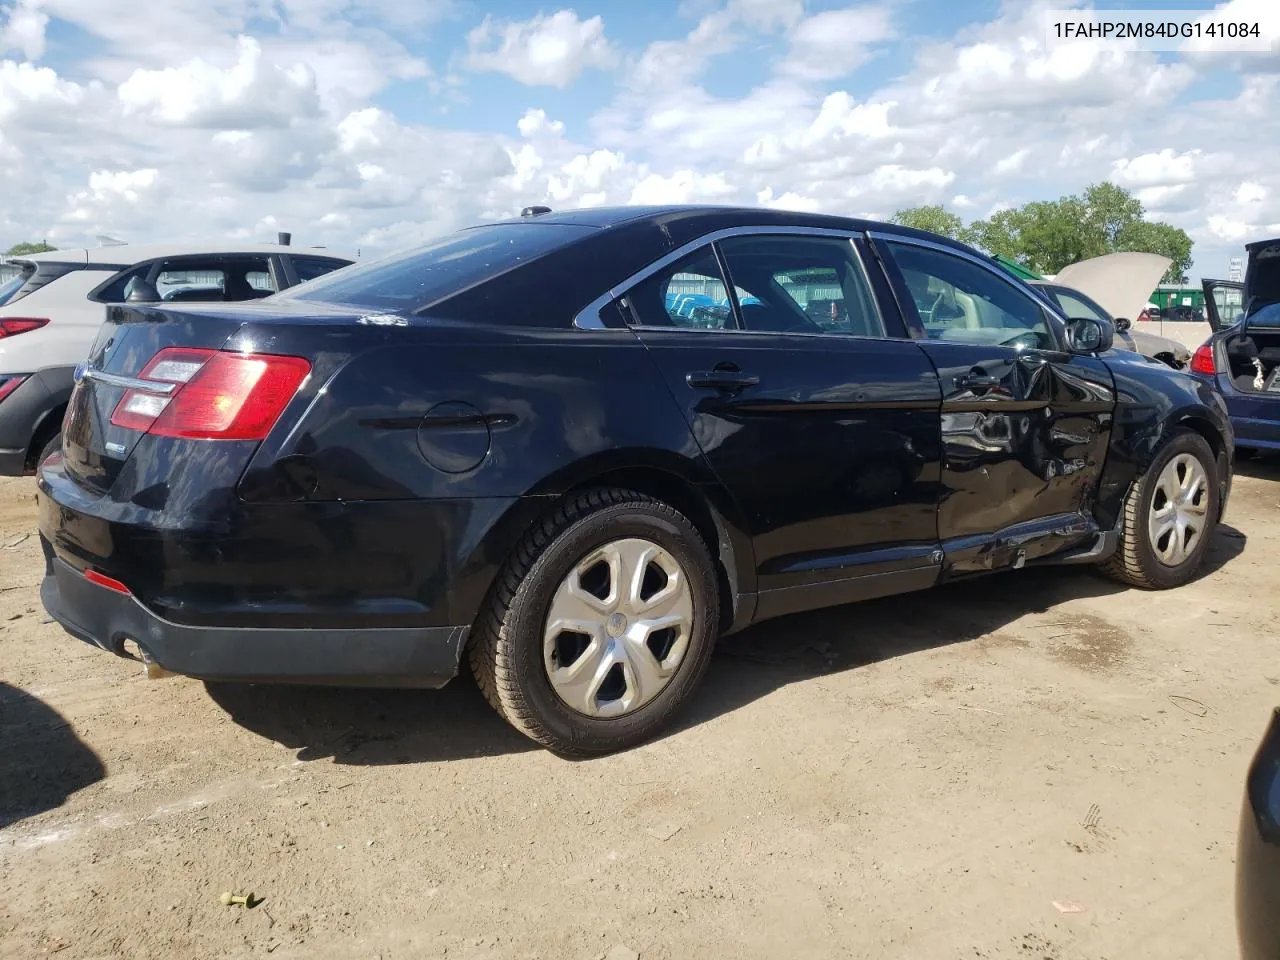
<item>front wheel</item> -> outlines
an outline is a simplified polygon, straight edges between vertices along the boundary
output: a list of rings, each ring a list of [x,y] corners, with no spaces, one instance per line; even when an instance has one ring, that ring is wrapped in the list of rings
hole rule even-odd
[[[505,719],[532,739],[564,755],[591,755],[625,749],[648,739],[665,726],[688,699],[705,672],[718,630],[718,592],[712,557],[695,527],[673,507],[631,491],[604,489],[584,493],[563,505],[526,537],[504,569],[479,620],[470,650],[471,668],[488,700]]]
[[[1219,483],[1216,457],[1203,437],[1187,429],[1175,432],[1127,494],[1123,507],[1121,541],[1115,554],[1101,567],[1110,577],[1146,589],[1167,589],[1187,583],[1199,570],[1219,514]]]

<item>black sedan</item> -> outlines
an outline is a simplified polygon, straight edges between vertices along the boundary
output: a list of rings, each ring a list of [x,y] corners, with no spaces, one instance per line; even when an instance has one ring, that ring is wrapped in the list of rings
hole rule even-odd
[[[585,754],[624,748],[655,734],[695,691],[717,636],[778,615],[914,590],[985,573],[1044,564],[1095,564],[1129,584],[1172,588],[1195,576],[1230,491],[1233,435],[1218,392],[1169,368],[1108,353],[1113,333],[1099,320],[1064,320],[1043,300],[968,246],[902,227],[817,215],[702,207],[551,212],[464,230],[413,251],[349,269],[251,305],[113,306],[80,377],[64,424],[64,449],[39,470],[40,531],[47,560],[44,606],[73,636],[178,673],[215,680],[442,686],[466,658],[493,707],[527,735],[559,752]]]
[[[1280,955],[1280,711],[1276,711],[1249,770],[1237,852],[1237,917],[1242,960],[1276,960]]]

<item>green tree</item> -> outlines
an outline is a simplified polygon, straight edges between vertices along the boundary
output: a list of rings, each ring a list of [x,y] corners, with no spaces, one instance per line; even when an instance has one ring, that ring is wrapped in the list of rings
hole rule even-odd
[[[1148,252],[1167,256],[1173,261],[1164,281],[1183,283],[1191,262],[1191,239],[1184,231],[1168,224],[1145,220],[1143,204],[1126,190],[1109,182],[1088,185],[1082,195],[1066,195],[1054,201],[1032,201],[1020,207],[1002,210],[963,229],[964,238],[990,252],[1021,262],[1037,272],[1055,274],[1068,264],[1114,252]]]
[[[54,251],[56,248],[42,241],[38,242],[22,242],[12,245],[5,254],[8,256],[21,256],[30,254]]]
[[[899,210],[889,219],[893,223],[926,231],[955,239],[961,238],[964,233],[963,223],[960,217],[948,211],[942,205],[926,205]]]
[[[1185,283],[1192,260],[1192,240],[1186,232],[1167,223],[1139,220],[1126,225],[1120,232],[1116,242],[1116,250],[1153,253],[1168,257],[1173,261],[1162,280],[1166,283]]]
[[[1116,245],[1121,232],[1131,224],[1141,221],[1145,212],[1140,201],[1122,188],[1108,181],[1087,186],[1082,199],[1087,230],[1097,235],[1101,242],[1101,252],[1113,252],[1119,249]]]

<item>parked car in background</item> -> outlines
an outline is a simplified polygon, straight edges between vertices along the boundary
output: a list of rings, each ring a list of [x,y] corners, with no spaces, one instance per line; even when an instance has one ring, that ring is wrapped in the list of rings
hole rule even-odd
[[[1176,340],[1132,328],[1132,320],[1149,314],[1149,297],[1172,261],[1167,257],[1145,253],[1127,252],[1101,256],[1067,266],[1052,280],[1035,280],[1027,281],[1045,294],[1070,317],[1087,317],[1110,320],[1115,329],[1117,346],[1163,362],[1176,369],[1184,369],[1190,360],[1190,349]]]
[[[210,679],[440,687],[468,660],[490,704],[528,737],[567,754],[623,749],[659,732],[698,687],[718,635],[769,618],[1037,564],[1097,564],[1115,579],[1150,589],[1178,586],[1196,575],[1231,489],[1232,435],[1221,398],[1209,385],[1111,347],[1110,323],[1086,317],[1067,322],[1036,294],[969,246],[906,228],[843,218],[757,209],[635,207],[551,213],[468,229],[388,259],[352,267],[257,304],[112,305],[69,405],[63,451],[40,465],[38,488],[44,607],[74,636],[175,672]],[[688,311],[672,290],[711,297]]]
[[[1248,772],[1236,855],[1236,913],[1242,960],[1274,960],[1280,956],[1280,709],[1273,715]]]
[[[1177,370],[1185,369],[1191,359],[1191,350],[1178,341],[1142,331],[1135,331],[1127,318],[1112,318],[1107,311],[1080,290],[1050,281],[1028,281],[1049,296],[1060,308],[1068,318],[1090,317],[1111,322],[1115,330],[1115,341],[1117,346],[1162,362]]]
[[[1240,448],[1280,450],[1280,238],[1247,244],[1247,266],[1243,283],[1215,280],[1203,281],[1212,336],[1194,352],[1189,372],[1220,390],[1225,399]]]
[[[105,305],[130,299],[135,302],[226,302],[258,299],[354,262],[319,248],[301,249],[282,244],[119,246],[49,252],[14,259],[22,272],[0,287],[0,475],[14,476],[33,471],[40,459],[58,445],[62,418],[72,391],[74,369],[86,356],[104,317]]]

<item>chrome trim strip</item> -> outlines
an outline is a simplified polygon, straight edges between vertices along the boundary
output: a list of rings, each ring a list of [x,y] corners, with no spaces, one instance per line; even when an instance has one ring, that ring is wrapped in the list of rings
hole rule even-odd
[[[109,385],[134,390],[155,394],[168,395],[174,392],[180,384],[147,380],[122,376],[90,368],[85,370],[83,377]]]
[[[589,330],[618,329],[607,327],[599,317],[600,311],[636,284],[699,248],[729,237],[769,235],[790,235],[831,237],[848,240],[852,247],[853,241],[865,234],[857,229],[840,230],[828,228],[793,226],[764,226],[746,225],[721,229],[695,238],[639,270],[592,301],[575,316],[572,326]],[[854,257],[861,268],[878,315],[879,306],[861,257],[854,245]],[[648,329],[667,330],[673,328],[630,325],[623,329]],[[731,330],[724,329],[716,331],[700,330],[696,332],[753,333],[735,328]],[[814,336],[848,335],[840,334],[810,334]],[[883,315],[879,317],[883,329]],[[887,334],[883,337],[870,339],[887,339]]]

